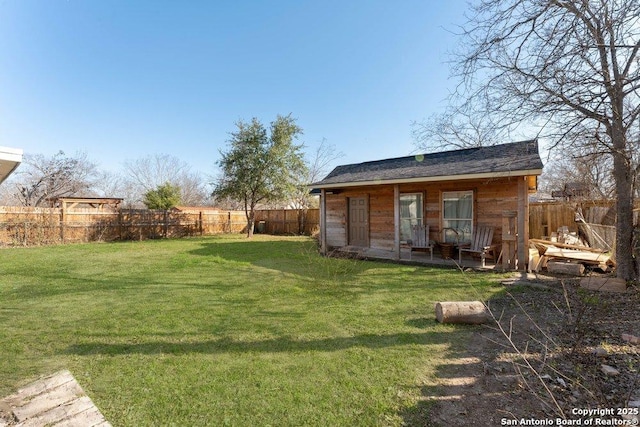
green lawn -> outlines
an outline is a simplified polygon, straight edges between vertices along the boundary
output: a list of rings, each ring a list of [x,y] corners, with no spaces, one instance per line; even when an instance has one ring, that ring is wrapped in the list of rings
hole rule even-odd
[[[485,298],[499,291],[491,274],[464,274],[454,270],[319,257],[309,238],[256,236],[252,241],[237,235],[177,240],[91,244],[0,250],[0,397],[28,381],[64,368],[71,371],[113,426],[177,425],[290,426],[345,426],[400,425],[405,415],[414,412],[423,385],[431,379],[444,359],[462,345],[472,328],[436,324],[433,306],[436,301]]]

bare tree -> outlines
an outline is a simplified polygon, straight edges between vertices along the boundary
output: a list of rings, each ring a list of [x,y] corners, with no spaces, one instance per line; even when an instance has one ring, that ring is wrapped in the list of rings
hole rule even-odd
[[[108,171],[98,171],[92,187],[94,193],[99,197],[118,197],[123,198],[126,193],[125,186],[126,186],[124,178],[119,174]]]
[[[320,144],[307,160],[308,170],[308,175],[306,179],[307,183],[312,183],[321,180],[328,173],[334,162],[340,158],[344,157],[344,153],[340,151],[337,151],[336,146],[327,142],[326,138],[323,138]]]
[[[293,197],[292,203],[296,209],[306,209],[310,208],[314,198],[310,193],[308,185],[314,182],[320,181],[329,171],[329,169],[336,160],[344,156],[344,153],[337,151],[335,145],[329,144],[324,137],[316,149],[305,156],[305,162],[307,166],[305,173],[300,176],[297,190]]]
[[[416,148],[424,152],[433,152],[445,150],[470,148],[504,143],[509,137],[510,133],[508,128],[501,128],[491,121],[491,117],[479,112],[482,110],[469,103],[465,103],[459,106],[452,103],[445,112],[432,115],[424,121],[412,123],[412,135]],[[451,99],[455,102],[455,97]]]
[[[554,148],[577,148],[597,142],[600,151],[611,157],[617,210],[616,236],[617,276],[628,280],[636,277],[632,249],[633,227],[633,185],[638,172],[637,143],[634,130],[640,117],[640,2],[632,0],[481,0],[474,7],[462,35],[463,45],[457,57],[454,73],[461,78],[460,93],[468,100],[487,107],[481,114],[491,115],[493,122],[504,128],[523,123],[537,125],[542,129],[540,135],[549,138]],[[585,141],[584,134],[590,134],[591,138]]]
[[[22,167],[15,173],[10,185],[13,198],[25,206],[44,206],[49,198],[81,195],[86,196],[93,195],[91,188],[96,174],[96,167],[94,163],[90,162],[85,153],[78,153],[74,157],[66,156],[62,150],[49,158],[41,154],[24,154]]]
[[[179,187],[181,192],[181,204],[196,206],[206,205],[209,201],[209,192],[205,189],[206,181],[196,172],[191,171],[190,165],[174,156],[163,154],[157,154],[134,160],[126,161],[124,165],[125,184],[124,188],[128,189],[127,200],[129,204],[141,205],[145,193],[149,192],[166,183],[170,183],[172,186]]]
[[[329,144],[324,137],[315,150],[305,156],[306,169],[304,173],[299,176],[297,187],[292,197],[291,205],[298,210],[298,223],[299,233],[304,233],[307,220],[307,213],[310,208],[317,207],[317,197],[313,196],[310,192],[309,184],[319,181],[328,173],[331,165],[338,159],[344,156],[344,153],[337,151],[335,145]]]
[[[608,158],[592,154],[588,154],[575,157],[561,157],[547,164],[540,181],[539,190],[543,192],[550,193],[554,191],[561,190],[569,184],[575,183],[580,184],[587,192],[587,196],[594,199],[607,200],[612,200],[615,190],[615,186],[611,174],[612,165]]]
[[[228,196],[224,197],[219,197],[212,193],[212,201],[213,205],[220,209],[231,210],[244,211],[244,202]],[[217,178],[213,178],[219,181],[223,177],[219,177]]]

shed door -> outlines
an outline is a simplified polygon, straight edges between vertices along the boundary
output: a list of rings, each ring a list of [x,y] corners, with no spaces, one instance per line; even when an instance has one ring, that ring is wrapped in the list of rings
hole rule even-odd
[[[363,247],[369,247],[369,230],[368,219],[369,215],[368,210],[368,201],[366,197],[360,197],[356,198],[349,198],[349,245]]]

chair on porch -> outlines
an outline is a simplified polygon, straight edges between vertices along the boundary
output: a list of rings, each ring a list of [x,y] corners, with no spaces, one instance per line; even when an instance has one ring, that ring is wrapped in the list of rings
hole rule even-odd
[[[410,259],[413,251],[430,251],[430,259],[433,260],[433,247],[431,244],[429,237],[429,225],[415,225],[411,227],[412,234],[412,238],[410,244]]]
[[[462,265],[462,253],[467,252],[473,255],[480,255],[481,261],[481,266],[485,268],[485,259],[488,255],[495,259],[495,253],[497,245],[492,244],[492,242],[494,231],[494,227],[486,226],[479,226],[474,231],[471,237],[471,243],[459,246],[459,264]]]

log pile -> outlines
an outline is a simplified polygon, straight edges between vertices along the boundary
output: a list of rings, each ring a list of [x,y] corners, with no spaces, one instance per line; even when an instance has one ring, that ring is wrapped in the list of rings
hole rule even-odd
[[[563,243],[540,239],[530,239],[531,252],[529,268],[533,271],[537,272],[544,268],[550,272],[574,275],[583,275],[586,268],[592,269],[596,268],[605,272],[616,265],[611,254],[600,249],[590,247],[584,244]]]

